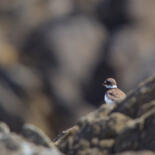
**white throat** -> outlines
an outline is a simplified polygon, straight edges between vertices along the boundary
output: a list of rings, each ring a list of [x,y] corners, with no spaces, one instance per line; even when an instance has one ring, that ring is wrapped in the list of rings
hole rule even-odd
[[[111,85],[113,86],[107,85],[106,84],[106,88],[117,88],[117,85]]]

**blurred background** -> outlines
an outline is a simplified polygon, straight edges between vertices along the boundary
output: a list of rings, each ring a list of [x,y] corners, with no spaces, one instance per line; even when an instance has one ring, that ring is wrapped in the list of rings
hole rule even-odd
[[[134,88],[141,81],[151,75],[155,70],[155,1],[153,0],[72,0],[0,0],[0,121],[5,121],[11,128],[14,132],[20,132],[23,123],[31,123],[39,127],[52,138],[61,131],[70,127],[82,116],[95,109],[103,103],[105,89],[101,85],[105,78],[109,77],[113,77],[117,79],[119,87],[126,92]]]

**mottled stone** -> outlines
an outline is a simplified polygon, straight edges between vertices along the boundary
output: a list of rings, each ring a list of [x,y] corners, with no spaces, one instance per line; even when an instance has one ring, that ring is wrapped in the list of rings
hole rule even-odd
[[[23,138],[22,137],[17,135],[13,133],[8,134],[4,133],[0,133],[0,146],[1,154],[4,155],[35,155],[33,154],[38,155],[63,155],[55,148],[47,148],[40,146],[40,147],[32,143],[27,141]]]
[[[22,131],[22,135],[28,140],[36,144],[37,145],[43,146],[45,147],[49,147],[53,146],[51,141],[50,140],[43,132],[44,131],[40,131],[42,130],[30,124],[25,124]]]

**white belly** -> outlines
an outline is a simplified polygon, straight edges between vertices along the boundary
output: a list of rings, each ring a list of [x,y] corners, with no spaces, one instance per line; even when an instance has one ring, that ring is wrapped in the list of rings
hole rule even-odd
[[[106,103],[107,104],[114,104],[114,102],[108,98],[106,94],[104,95],[104,99]]]

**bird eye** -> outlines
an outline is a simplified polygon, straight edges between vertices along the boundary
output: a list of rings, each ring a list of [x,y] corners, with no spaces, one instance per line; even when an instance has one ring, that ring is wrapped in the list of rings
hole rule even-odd
[[[111,85],[111,82],[107,81],[106,82],[107,85]]]

